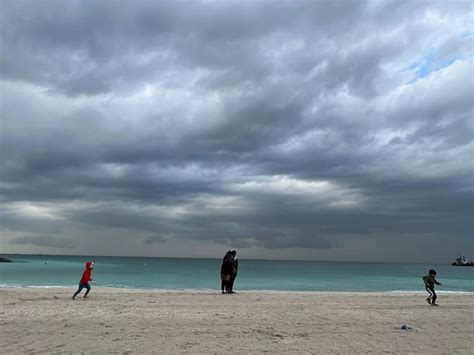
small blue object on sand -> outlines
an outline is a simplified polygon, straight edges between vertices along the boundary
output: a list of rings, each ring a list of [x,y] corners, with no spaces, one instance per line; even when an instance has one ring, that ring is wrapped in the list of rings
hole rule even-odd
[[[411,329],[412,328],[407,325],[408,324],[403,324],[401,328],[402,330],[407,331]]]

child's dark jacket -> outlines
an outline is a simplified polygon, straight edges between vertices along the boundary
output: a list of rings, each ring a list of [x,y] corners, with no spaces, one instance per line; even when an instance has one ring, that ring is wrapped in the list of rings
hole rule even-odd
[[[440,283],[436,281],[435,277],[434,277],[430,275],[427,275],[423,277],[423,280],[426,286],[432,288],[434,288],[434,285],[440,285]]]

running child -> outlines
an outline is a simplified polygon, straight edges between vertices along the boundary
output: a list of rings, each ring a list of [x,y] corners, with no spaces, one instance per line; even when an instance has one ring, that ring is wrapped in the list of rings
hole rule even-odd
[[[75,294],[72,297],[72,299],[76,299],[74,298],[81,292],[83,288],[84,288],[88,289],[83,297],[88,299],[88,295],[91,289],[90,282],[95,283],[93,279],[92,278],[92,271],[94,268],[94,263],[90,261],[86,263],[86,269],[83,273],[79,283],[79,287]]]
[[[434,289],[435,285],[443,285],[436,280],[436,276],[437,274],[435,270],[431,269],[430,271],[429,269],[429,274],[423,277],[424,284],[426,289],[429,294],[429,297],[425,299],[429,304],[434,306],[438,306],[438,304],[436,304],[437,295]]]

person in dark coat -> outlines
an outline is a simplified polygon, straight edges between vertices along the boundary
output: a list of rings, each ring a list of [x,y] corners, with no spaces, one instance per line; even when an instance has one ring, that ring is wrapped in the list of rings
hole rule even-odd
[[[236,256],[236,252],[234,249],[231,253],[231,255],[233,259],[232,268],[232,272],[231,277],[229,283],[229,289],[228,293],[235,293],[233,290],[233,288],[234,282],[237,276],[238,268],[238,259]]]
[[[221,290],[223,294],[225,293],[229,293],[230,286],[230,282],[233,271],[233,264],[234,260],[231,254],[231,251],[229,250],[224,257],[223,260],[221,268]]]

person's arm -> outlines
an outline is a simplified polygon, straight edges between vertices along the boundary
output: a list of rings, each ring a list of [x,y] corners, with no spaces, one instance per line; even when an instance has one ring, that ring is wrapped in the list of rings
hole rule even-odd
[[[435,279],[433,280],[436,285],[443,285]]]

